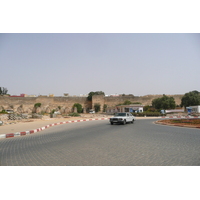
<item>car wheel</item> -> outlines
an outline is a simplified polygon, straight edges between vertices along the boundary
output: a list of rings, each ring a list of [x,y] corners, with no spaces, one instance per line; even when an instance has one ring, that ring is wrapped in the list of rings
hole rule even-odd
[[[126,120],[124,120],[123,123],[124,126],[126,124]]]
[[[110,122],[111,125],[113,125],[113,122]]]
[[[134,123],[134,119],[130,122],[133,124]]]

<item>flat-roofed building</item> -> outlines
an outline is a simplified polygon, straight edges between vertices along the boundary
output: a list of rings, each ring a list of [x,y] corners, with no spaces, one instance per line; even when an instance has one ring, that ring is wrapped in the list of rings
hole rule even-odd
[[[136,104],[132,104],[128,105],[122,105],[110,107],[107,108],[106,111],[107,114],[112,114],[118,112],[126,112],[139,113],[143,112],[143,109],[144,105]]]

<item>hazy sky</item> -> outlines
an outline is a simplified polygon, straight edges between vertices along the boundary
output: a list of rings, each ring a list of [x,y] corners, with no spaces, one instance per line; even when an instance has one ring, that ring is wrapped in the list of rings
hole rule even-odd
[[[11,34],[2,33],[0,36],[0,67],[1,71],[0,86],[8,88],[8,93],[14,95],[23,93],[27,94],[44,95],[53,94],[57,96],[62,96],[64,92],[72,95],[87,94],[92,91],[102,91],[106,94],[133,94],[137,96],[141,96],[149,94],[182,94],[194,90],[200,91],[200,34],[166,33],[148,33],[141,34],[137,33],[104,33],[89,33],[61,33],[43,33],[34,34],[10,33]]]

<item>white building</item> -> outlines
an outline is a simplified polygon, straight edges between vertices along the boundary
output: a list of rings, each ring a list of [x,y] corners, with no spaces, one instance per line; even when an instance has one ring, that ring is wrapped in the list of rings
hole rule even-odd
[[[200,113],[200,105],[198,106],[190,106],[191,110],[191,113]]]
[[[121,105],[112,107],[108,107],[106,110],[107,115],[108,114],[112,114],[118,112],[128,112],[139,113],[143,112],[143,107],[145,106],[138,104],[132,104],[130,105]]]

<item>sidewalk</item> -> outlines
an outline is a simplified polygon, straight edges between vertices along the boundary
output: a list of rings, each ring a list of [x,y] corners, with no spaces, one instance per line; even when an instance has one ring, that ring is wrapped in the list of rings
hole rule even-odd
[[[44,120],[41,119],[27,120],[23,122],[20,122],[7,125],[0,126],[0,139],[3,138],[13,137],[17,136],[21,136],[37,132],[41,131],[52,126],[68,123],[79,122],[83,121],[102,120],[110,119],[105,117],[101,118],[91,118],[75,117],[71,117],[69,118],[52,118]]]
[[[26,120],[28,121],[14,123],[7,125],[0,126],[0,134],[10,133],[19,132],[23,131],[36,129],[41,127],[44,126],[54,123],[62,122],[65,121],[72,120],[71,118],[69,119],[62,119],[64,118],[60,119],[52,118],[48,120]]]

